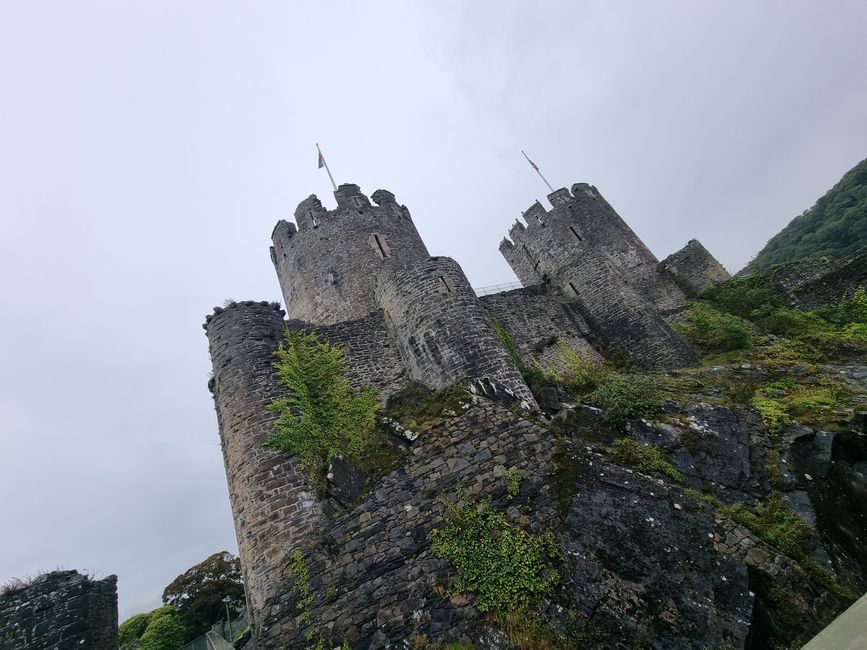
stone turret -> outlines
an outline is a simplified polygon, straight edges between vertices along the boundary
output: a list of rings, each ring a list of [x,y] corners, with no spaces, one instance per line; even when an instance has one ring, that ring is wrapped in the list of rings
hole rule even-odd
[[[284,392],[274,376],[273,354],[281,342],[284,325],[283,312],[275,303],[246,301],[215,309],[204,325],[208,338],[214,374],[211,387],[214,396],[231,504],[248,604],[254,621],[259,616],[279,579],[281,567],[289,550],[301,540],[319,530],[322,513],[306,474],[300,470],[293,456],[263,445],[271,430],[276,416],[266,407]]]
[[[316,196],[312,195],[300,203],[294,213],[297,226],[285,221],[278,222],[272,234],[271,257],[277,273],[289,318],[317,325],[325,325],[362,318],[379,308],[374,296],[376,273],[387,264],[401,265],[428,258],[429,254],[405,206],[399,205],[390,191],[378,190],[372,195],[373,203],[353,184],[342,184],[334,194],[338,204],[335,210],[326,210]]]

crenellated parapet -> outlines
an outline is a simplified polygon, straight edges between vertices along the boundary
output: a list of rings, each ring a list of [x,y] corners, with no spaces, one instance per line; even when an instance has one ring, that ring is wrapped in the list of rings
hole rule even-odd
[[[279,221],[272,235],[271,258],[275,266],[289,318],[301,320],[315,325],[325,325],[362,318],[378,309],[374,296],[374,276],[387,264],[403,265],[428,257],[428,252],[405,206],[398,204],[393,193],[378,189],[369,200],[355,184],[343,184],[334,192],[338,208],[326,210],[317,197],[312,195],[300,203],[294,213],[297,226],[285,221]]]

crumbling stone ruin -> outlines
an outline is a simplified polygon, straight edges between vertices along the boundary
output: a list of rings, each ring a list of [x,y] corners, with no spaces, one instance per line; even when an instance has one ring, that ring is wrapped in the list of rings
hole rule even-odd
[[[249,610],[259,648],[430,648],[469,638],[475,648],[515,648],[510,632],[467,597],[445,589],[456,569],[434,551],[433,541],[456,500],[473,499],[504,515],[509,524],[554,540],[561,556],[556,602],[543,599],[536,614],[548,632],[588,647],[767,647],[767,639],[805,640],[839,610],[846,591],[827,588],[832,555],[851,566],[852,585],[863,578],[856,556],[867,526],[856,497],[865,486],[859,468],[867,457],[852,438],[792,425],[776,441],[754,411],[722,405],[715,395],[719,368],[679,370],[697,363],[697,355],[668,324],[692,298],[730,276],[695,239],[660,263],[593,186],[580,184],[549,194],[551,210],[534,203],[499,246],[524,287],[478,297],[455,260],[430,256],[407,211],[390,192],[379,190],[369,199],[353,184],[336,190],[337,209],[327,211],[314,195],[297,206],[295,224],[280,220],[273,232],[271,254],[286,304],[247,301],[216,308],[205,324],[215,374],[210,384],[214,396]],[[392,471],[368,480],[340,455],[331,462],[324,487],[315,485],[293,455],[264,444],[278,416],[266,407],[286,393],[275,377],[274,356],[286,328],[310,332],[344,350],[353,387],[375,386],[383,402],[415,382],[436,390],[462,384],[470,391],[417,432],[383,420],[401,454]],[[612,429],[597,408],[573,404],[555,386],[536,396],[525,381],[529,365],[557,370],[564,348],[589,362],[614,355],[639,368],[691,374],[689,399],[667,402],[659,420],[629,422],[627,431]],[[802,566],[734,519],[727,505],[761,506],[773,488],[774,494],[823,532]],[[810,264],[775,273],[776,282],[806,302],[844,291],[861,262],[849,259],[823,271]],[[611,450],[624,434],[634,443],[665,451],[672,481],[615,461]],[[747,365],[733,369],[732,386],[765,380],[764,370]]]
[[[18,589],[10,589],[7,594],[0,596],[0,649],[9,650],[118,650],[117,576],[110,576],[101,580],[95,580],[72,570],[51,572],[40,576],[31,583]]]

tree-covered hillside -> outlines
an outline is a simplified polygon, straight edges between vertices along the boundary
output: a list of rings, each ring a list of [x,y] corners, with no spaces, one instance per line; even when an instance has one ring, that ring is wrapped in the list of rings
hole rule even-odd
[[[826,256],[836,258],[844,257],[867,245],[867,158],[844,175],[840,181],[811,208],[791,221],[788,226],[772,238],[744,270],[748,271],[757,270],[774,264],[801,259]]]

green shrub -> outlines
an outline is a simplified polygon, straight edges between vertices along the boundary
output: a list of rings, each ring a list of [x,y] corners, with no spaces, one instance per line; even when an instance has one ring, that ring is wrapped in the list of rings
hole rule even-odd
[[[140,639],[148,625],[150,617],[148,613],[134,615],[119,625],[118,631],[119,645],[123,645]]]
[[[602,419],[613,426],[622,427],[630,420],[650,416],[660,411],[663,403],[662,396],[652,378],[644,375],[612,372],[606,374],[589,397],[589,401],[603,410]]]
[[[268,408],[279,416],[266,443],[283,451],[293,453],[303,467],[312,471],[315,477],[321,475],[334,455],[343,454],[355,460],[362,458],[370,443],[375,427],[377,400],[375,391],[370,389],[354,394],[346,377],[346,361],[340,347],[319,340],[315,333],[286,329],[284,335],[285,340],[276,353],[277,359],[275,366],[280,383],[288,390],[287,396],[273,401]]]
[[[476,606],[479,611],[509,611],[527,608],[549,593],[560,578],[554,566],[559,556],[559,548],[552,534],[534,535],[510,523],[502,513],[490,507],[489,500],[476,503],[464,501],[449,505],[444,528],[434,530],[432,547],[435,553],[452,564],[459,575],[453,586],[453,593],[471,592],[476,594]]]
[[[184,644],[185,632],[185,627],[180,617],[173,607],[163,607],[151,613],[147,627],[140,638],[141,650],[177,650]]]
[[[642,444],[629,438],[623,438],[615,441],[613,445],[613,459],[620,464],[634,468],[643,473],[662,478],[669,478],[678,482],[683,482],[683,477],[667,459],[661,450],[656,447]]]
[[[776,309],[785,306],[785,301],[771,279],[761,274],[754,274],[745,276],[736,276],[703,292],[700,297],[720,310],[744,319],[755,321],[767,316]]]
[[[752,345],[752,335],[749,327],[743,319],[737,316],[719,311],[709,304],[702,302],[696,302],[691,305],[684,322],[675,324],[675,329],[692,345],[703,354],[716,353],[747,348]]]

